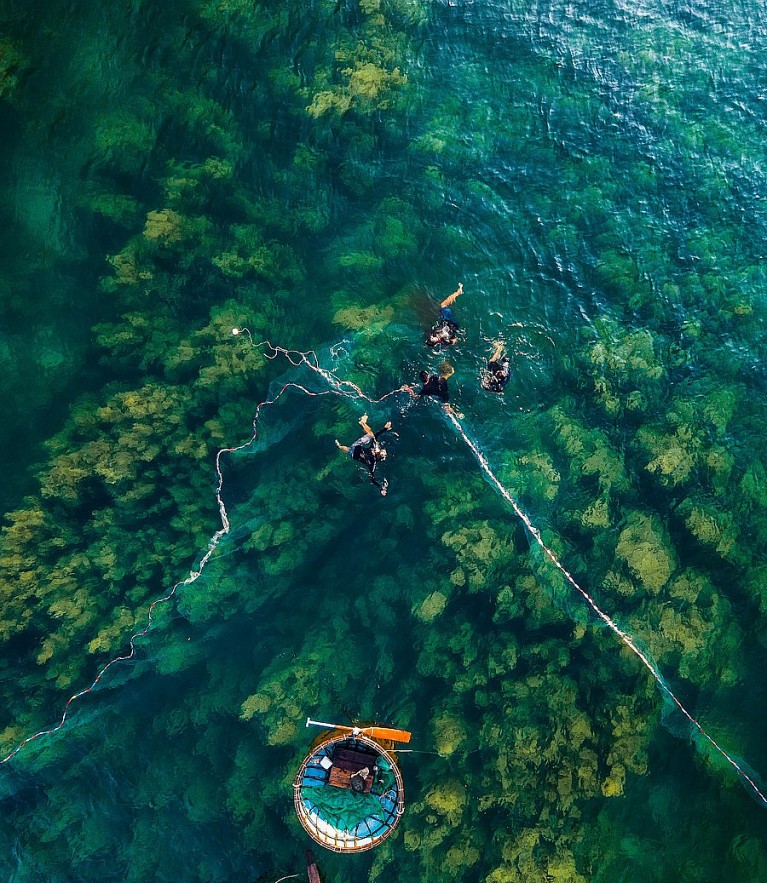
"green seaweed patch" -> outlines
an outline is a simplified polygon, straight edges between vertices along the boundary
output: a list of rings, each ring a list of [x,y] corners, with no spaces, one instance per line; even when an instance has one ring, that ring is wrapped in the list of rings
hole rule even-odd
[[[448,780],[435,786],[426,794],[425,801],[427,806],[435,811],[439,816],[443,816],[450,824],[455,825],[459,822],[466,806],[468,798],[464,784],[457,780]]]
[[[393,110],[401,99],[401,92],[408,82],[407,74],[403,72],[397,61],[404,58],[401,36],[391,32],[384,34],[385,19],[376,9],[363,25],[364,36],[356,40],[342,40],[335,52],[336,70],[332,73],[336,82],[332,82],[326,71],[318,71],[313,95],[306,109],[310,116],[317,118],[329,115],[342,117],[352,109],[365,116],[383,110]]]
[[[426,623],[430,623],[443,613],[448,601],[448,596],[444,593],[440,591],[435,591],[430,594],[419,604],[413,607],[413,612],[416,618]]]
[[[514,556],[508,534],[504,536],[494,529],[488,521],[470,523],[456,531],[448,531],[442,535],[442,542],[455,553],[465,577],[469,590],[474,591],[489,584],[489,580],[498,567],[506,563]]]
[[[658,428],[643,425],[636,434],[637,443],[645,449],[650,458],[645,467],[647,471],[657,476],[662,484],[673,487],[687,482],[698,461],[698,457],[702,444],[700,437],[689,425],[680,425],[671,434]]]
[[[595,396],[608,414],[618,415],[625,406],[634,411],[647,409],[650,396],[656,392],[657,383],[666,373],[663,364],[655,352],[655,340],[648,330],[627,331],[611,320],[603,319],[598,323],[599,341],[591,345],[588,355],[587,369],[593,378]]]
[[[428,20],[428,5],[421,0],[383,0],[387,9],[394,19],[399,18],[403,20],[406,26],[410,28],[416,27],[425,24]]]
[[[615,551],[617,557],[626,563],[629,570],[650,594],[657,595],[668,583],[676,568],[676,559],[668,533],[658,516],[633,511],[626,520],[627,526],[621,531]]]
[[[606,434],[595,428],[587,428],[563,406],[558,405],[551,409],[548,416],[553,422],[555,430],[554,437],[557,444],[570,460],[570,475],[576,479],[580,476],[597,476],[601,497],[607,499],[612,492],[623,492],[629,489],[630,484],[625,465],[623,454],[614,448]]]
[[[415,209],[411,204],[399,198],[390,197],[380,202],[373,227],[375,251],[387,259],[404,260],[414,257],[420,245],[418,234],[421,224]]]
[[[676,665],[680,676],[702,686],[715,687],[735,684],[742,679],[742,654],[743,634],[732,618],[732,607],[726,599],[715,591],[705,576],[695,571],[688,571],[673,581],[669,591],[670,602],[659,608],[644,612],[647,619],[641,627],[646,637],[651,654],[661,665]]]
[[[628,598],[634,596],[637,592],[637,588],[634,582],[623,574],[615,570],[611,570],[606,573],[602,583],[603,589],[611,594],[616,593]]]
[[[394,309],[390,307],[378,307],[348,306],[336,311],[333,316],[333,324],[356,331],[363,332],[368,335],[373,336],[379,335],[391,321],[394,315]]]
[[[712,549],[723,558],[740,558],[737,542],[740,532],[733,515],[729,512],[718,510],[709,505],[694,499],[687,499],[679,507],[679,511],[683,518],[687,528],[698,541]]]
[[[266,731],[268,745],[285,745],[297,739],[299,728],[303,729],[303,709],[316,705],[319,699],[321,686],[325,679],[324,671],[326,662],[333,652],[331,646],[316,650],[304,650],[299,654],[290,668],[284,669],[279,662],[270,666],[260,680],[258,691],[244,699],[241,705],[240,718],[245,721],[258,720]]]
[[[106,166],[126,175],[140,176],[147,163],[156,143],[157,133],[150,123],[143,119],[139,115],[126,109],[107,114],[101,117],[95,131],[93,157],[95,164]]]
[[[84,197],[80,200],[81,204],[97,214],[124,228],[134,228],[144,216],[142,209],[137,199],[128,195],[108,192],[103,192]]]
[[[640,270],[634,255],[614,249],[608,248],[600,252],[596,265],[596,275],[601,284],[608,290],[624,298],[631,309],[639,308],[648,304],[652,301],[653,293],[652,287],[647,279]]]
[[[708,470],[713,488],[720,494],[726,494],[730,492],[730,481],[735,463],[735,457],[728,448],[716,446],[709,449],[703,458],[703,463]]]
[[[536,592],[535,580],[531,577],[532,583],[531,587],[519,585],[516,592],[511,586],[506,585],[501,588],[496,598],[496,605],[492,620],[497,624],[502,624],[525,618],[525,612],[524,593],[530,589]]]
[[[358,271],[364,273],[378,272],[383,266],[383,259],[379,256],[372,252],[367,251],[355,251],[346,253],[339,256],[338,263],[340,267],[346,270]]]
[[[122,288],[139,288],[151,282],[155,275],[150,263],[146,259],[146,250],[141,248],[140,243],[134,240],[127,245],[118,253],[107,258],[108,262],[112,268],[112,275],[101,278],[100,286],[105,292],[116,293]]]
[[[464,746],[469,736],[469,731],[464,721],[460,716],[446,710],[437,714],[432,720],[436,748],[440,755],[448,757]]]
[[[220,198],[225,182],[233,183],[235,174],[235,167],[232,161],[217,157],[210,157],[200,163],[168,162],[168,174],[163,183],[164,195],[170,206],[182,210],[202,211],[208,206],[214,193]]]
[[[195,217],[189,217],[173,209],[164,208],[148,212],[143,231],[143,236],[147,241],[164,249],[171,250],[183,244],[187,244],[193,240],[199,241],[212,232],[212,223],[206,218],[201,216]]]
[[[476,485],[472,486],[475,482],[454,481],[445,488],[442,476],[429,469],[431,464],[423,459],[419,464],[424,485],[433,492],[425,506],[425,511],[431,522],[435,525],[439,525],[445,522],[452,523],[456,518],[470,515],[478,510],[481,506],[480,498],[476,491]]]
[[[734,389],[728,387],[715,390],[707,395],[703,407],[703,416],[713,424],[718,434],[725,432],[738,406],[738,397]]]
[[[746,468],[738,486],[743,499],[749,506],[756,506],[762,509],[767,508],[767,471],[760,460],[753,460]]]
[[[608,498],[603,496],[598,498],[591,503],[580,515],[581,524],[586,528],[597,531],[606,529],[610,527],[612,523],[609,508],[609,502]]]
[[[518,463],[521,469],[516,475],[518,486],[523,489],[534,499],[541,499],[548,502],[554,500],[558,493],[561,476],[554,466],[552,458],[544,452],[536,452],[529,455],[524,455],[518,458]]]
[[[167,98],[169,107],[182,126],[197,137],[207,142],[203,147],[206,152],[235,162],[241,158],[244,152],[243,142],[235,116],[231,110],[222,106],[214,99],[196,90],[180,90],[171,93]]]
[[[0,100],[11,100],[18,87],[21,76],[28,63],[21,51],[15,46],[12,40],[3,36],[0,40]]]

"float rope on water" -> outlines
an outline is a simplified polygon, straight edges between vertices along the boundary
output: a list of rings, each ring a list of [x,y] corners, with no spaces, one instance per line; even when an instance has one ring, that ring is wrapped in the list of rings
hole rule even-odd
[[[111,659],[99,669],[90,685],[72,695],[65,704],[59,721],[50,727],[36,732],[25,738],[11,751],[0,759],[0,764],[6,763],[28,744],[44,736],[53,734],[62,729],[69,715],[72,705],[95,689],[109,669],[118,663],[130,661],[135,655],[137,640],[147,635],[153,624],[156,607],[171,601],[180,588],[192,585],[201,575],[206,565],[216,550],[222,538],[230,532],[231,527],[226,507],[222,498],[223,478],[221,459],[223,455],[233,453],[246,449],[256,440],[258,433],[257,423],[261,413],[265,408],[276,403],[287,391],[296,390],[312,397],[335,395],[364,400],[372,404],[377,403],[399,392],[395,390],[378,399],[373,399],[365,395],[360,388],[350,381],[342,380],[320,366],[318,357],[314,351],[300,352],[273,345],[268,341],[255,343],[249,330],[234,328],[232,333],[236,336],[240,334],[246,334],[254,347],[265,347],[264,355],[271,360],[282,354],[295,368],[304,364],[324,379],[331,388],[320,392],[314,392],[297,383],[286,383],[272,399],[265,400],[257,405],[252,421],[252,435],[240,445],[220,449],[215,456],[216,482],[215,495],[222,525],[212,536],[198,566],[184,579],[174,584],[167,593],[153,601],[148,608],[146,624],[143,628],[130,636],[126,652]]]
[[[234,336],[246,335],[253,347],[265,347],[264,356],[271,360],[282,354],[293,367],[304,365],[323,378],[331,389],[315,393],[296,383],[285,383],[274,398],[258,403],[252,422],[252,434],[248,440],[239,445],[220,449],[215,458],[217,481],[215,493],[222,525],[213,535],[197,569],[190,572],[187,578],[175,584],[167,594],[153,601],[148,610],[146,627],[129,637],[129,652],[112,659],[101,668],[90,686],[76,693],[67,701],[60,720],[55,726],[38,732],[26,738],[0,762],[5,763],[17,754],[25,745],[45,735],[53,734],[63,727],[73,702],[93,691],[106,672],[116,663],[130,660],[136,653],[135,641],[148,633],[153,623],[153,613],[156,607],[172,599],[179,588],[193,584],[197,580],[222,539],[231,530],[228,515],[222,498],[223,474],[221,467],[221,455],[241,451],[253,444],[258,435],[257,422],[263,409],[277,402],[287,390],[295,389],[311,397],[335,395],[375,404],[404,391],[400,387],[376,399],[369,397],[352,381],[342,379],[320,365],[316,351],[303,352],[275,346],[268,341],[254,342],[249,329],[236,327],[231,330]],[[448,407],[442,407],[446,416],[474,456],[485,476],[511,507],[526,529],[568,583],[577,591],[599,618],[640,661],[650,673],[663,693],[667,696],[699,734],[727,761],[762,804],[767,808],[767,798],[753,778],[704,728],[692,715],[665,682],[656,665],[636,644],[630,635],[618,626],[610,616],[601,609],[589,593],[581,587],[543,540],[540,532],[491,469],[486,457],[468,435],[456,414]]]
[[[577,591],[605,625],[635,654],[652,676],[662,691],[681,712],[688,721],[707,741],[737,772],[751,789],[765,807],[767,807],[767,799],[754,780],[738,763],[713,737],[709,735],[699,721],[695,719],[665,682],[656,665],[636,644],[629,634],[619,627],[611,617],[601,609],[590,594],[581,587],[543,540],[540,532],[493,472],[485,456],[469,437],[458,419],[449,409],[445,409],[446,415],[472,452],[480,467],[490,482],[510,505],[529,533],[568,583]]]

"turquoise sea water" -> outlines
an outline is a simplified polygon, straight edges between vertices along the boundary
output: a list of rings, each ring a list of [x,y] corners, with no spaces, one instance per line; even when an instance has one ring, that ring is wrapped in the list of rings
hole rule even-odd
[[[58,726],[65,706],[146,624],[150,602],[165,596],[131,660],[113,665],[94,689],[71,704],[64,727],[32,741],[0,767],[0,869],[7,880],[273,880],[304,872],[307,838],[292,815],[292,780],[312,736],[303,720],[375,721],[412,730],[415,753],[400,755],[408,808],[394,836],[375,852],[348,858],[314,849],[326,881],[752,881],[767,878],[764,806],[738,773],[667,700],[644,666],[598,619],[535,544],[438,405],[394,395],[377,404],[337,395],[321,374],[255,347],[234,326],[285,348],[316,351],[321,366],[377,399],[449,359],[451,393],[466,432],[567,570],[647,653],[679,700],[763,792],[767,760],[764,708],[766,515],[764,338],[767,226],[764,151],[767,20],[762,4],[441,2],[366,0],[260,3],[218,0],[28,3],[0,3],[0,103],[3,421],[0,425],[3,507],[0,736],[5,757],[29,735]],[[384,499],[333,445],[355,440],[361,414],[398,431],[381,472],[391,483]],[[464,332],[449,354],[426,351],[422,332],[460,279],[466,291],[453,307]],[[499,337],[512,357],[512,379],[502,398],[479,390],[478,373]],[[220,459],[229,532],[220,536],[215,452],[247,443],[258,403],[280,396],[258,412],[258,440]]]

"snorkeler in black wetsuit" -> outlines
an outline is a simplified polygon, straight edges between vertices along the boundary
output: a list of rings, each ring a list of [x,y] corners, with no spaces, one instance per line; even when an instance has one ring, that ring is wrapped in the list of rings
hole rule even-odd
[[[487,369],[484,370],[481,382],[482,387],[486,390],[498,393],[502,393],[510,378],[510,361],[507,355],[502,355],[503,349],[503,342],[496,342],[495,349],[488,362]]]
[[[454,372],[454,368],[447,362],[442,363],[439,374],[431,374],[424,370],[420,372],[419,377],[423,387],[417,391],[411,386],[403,385],[401,389],[410,393],[413,398],[434,396],[440,399],[447,409],[454,412],[457,416],[461,416],[449,403],[450,396],[447,382]]]
[[[444,403],[449,403],[449,393],[447,380],[450,375],[445,376],[436,374],[430,374],[425,370],[420,372],[419,376],[422,386],[421,390],[412,392],[414,397],[425,396],[436,396]]]
[[[382,496],[387,495],[388,485],[388,480],[384,479],[383,484],[379,483],[375,476],[377,464],[387,458],[387,450],[377,441],[381,435],[391,430],[391,421],[387,422],[379,432],[375,433],[367,423],[367,415],[363,415],[358,422],[366,433],[350,446],[342,445],[336,438],[335,443],[340,450],[349,453],[352,459],[363,464],[367,469],[371,483],[378,487]]]
[[[453,345],[457,342],[459,325],[454,316],[450,307],[463,292],[463,285],[459,282],[458,289],[441,302],[439,320],[428,333],[425,340],[426,346],[431,348],[439,346],[445,347]]]

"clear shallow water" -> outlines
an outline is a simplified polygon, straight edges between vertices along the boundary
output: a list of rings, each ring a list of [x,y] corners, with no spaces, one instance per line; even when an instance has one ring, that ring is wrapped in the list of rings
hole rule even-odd
[[[313,373],[259,358],[229,332],[236,324],[288,347],[318,348],[324,363],[378,397],[442,358],[420,346],[434,303],[463,279],[467,293],[455,306],[466,335],[448,357],[457,370],[450,384],[472,438],[573,574],[655,659],[677,695],[727,749],[764,773],[763,494],[764,12],[753,3],[739,6],[451,4],[378,4],[238,6],[134,3],[89,10],[76,6],[6,7],[4,99],[4,209],[12,232],[3,249],[8,524],[3,551],[3,738],[9,752],[26,734],[56,722],[63,706],[145,622],[147,605],[190,571],[216,530],[214,450],[247,440],[255,405],[290,381],[324,392]],[[116,666],[55,735],[38,739],[1,768],[6,879],[273,879],[301,871],[306,839],[291,816],[291,779],[309,740],[303,718],[379,720],[414,730],[414,747],[447,755],[403,755],[408,810],[396,837],[375,853],[350,859],[320,855],[326,879],[605,880],[754,880],[764,876],[764,812],[737,783],[737,776],[667,711],[650,677],[548,567],[436,406],[368,408],[374,424],[391,418],[400,434],[386,467],[391,493],[381,500],[332,445],[353,440],[362,405],[293,391],[262,413],[258,445],[224,460],[224,497],[233,529],[199,579],[162,607],[134,662]],[[503,399],[477,394],[477,371],[499,334],[513,355],[514,374]],[[333,361],[325,347],[343,339],[347,355]],[[19,501],[35,488],[36,463],[42,503]]]

